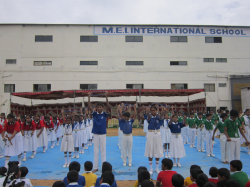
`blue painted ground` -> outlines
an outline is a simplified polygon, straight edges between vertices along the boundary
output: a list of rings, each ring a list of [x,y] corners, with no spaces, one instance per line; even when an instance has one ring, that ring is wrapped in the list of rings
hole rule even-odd
[[[107,137],[107,161],[113,165],[113,171],[116,180],[137,180],[137,168],[140,166],[144,166],[149,167],[148,158],[144,157],[146,137],[140,136],[133,136],[133,167],[123,167],[122,165],[123,163],[120,157],[120,152],[118,146],[118,137]],[[68,171],[68,168],[63,168],[64,160],[63,154],[60,150],[60,146],[55,146],[55,149],[48,149],[46,154],[42,153],[42,148],[38,149],[35,159],[30,159],[31,153],[27,153],[27,161],[22,163],[22,165],[28,167],[29,171],[28,178],[33,179],[49,179],[62,180],[66,175]],[[214,147],[214,151],[215,157],[207,157],[206,153],[198,152],[196,148],[190,148],[189,145],[185,145],[186,154],[185,158],[181,159],[181,163],[182,167],[178,168],[172,168],[176,171],[186,177],[190,175],[189,171],[190,165],[195,164],[200,165],[203,170],[208,176],[209,168],[213,166],[220,168],[225,167],[229,169],[229,165],[221,164],[220,157],[220,148],[219,141],[217,138]],[[78,161],[82,166],[80,174],[84,173],[84,169],[83,165],[85,161],[93,161],[93,146],[90,146],[88,150],[85,150],[85,153],[80,155],[80,159],[72,159],[72,161]],[[241,160],[243,163],[243,171],[247,173],[250,178],[250,165],[249,161],[250,155],[249,156],[244,149],[241,153]],[[99,177],[101,173],[101,160],[99,165],[99,170],[100,171],[96,173]],[[0,158],[0,166],[4,166],[4,158]],[[156,179],[158,174],[154,172],[152,179]],[[12,157],[11,160],[17,160],[17,157]],[[155,168],[155,160],[153,163],[154,170]]]

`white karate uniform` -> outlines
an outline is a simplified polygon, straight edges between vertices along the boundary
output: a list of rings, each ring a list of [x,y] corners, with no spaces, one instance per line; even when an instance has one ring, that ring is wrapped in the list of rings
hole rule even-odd
[[[245,136],[249,142],[250,139],[250,121],[249,116],[245,115],[244,116],[245,129],[246,131]],[[247,148],[247,152],[250,153],[250,150],[248,145]],[[243,139],[243,142],[245,142],[244,136],[242,139]],[[239,133],[240,135],[240,132]]]
[[[220,140],[221,156],[221,161],[224,162],[228,162],[229,160],[228,156],[229,156],[228,152],[227,139],[226,135],[224,133],[220,133]]]
[[[93,139],[94,147],[94,164],[93,169],[98,169],[99,161],[99,148],[100,146],[101,157],[101,161],[102,163],[106,161],[106,134],[100,134],[102,135],[97,134],[93,134],[94,136],[93,135],[94,141]]]
[[[182,130],[183,133],[182,134],[183,138],[183,142],[186,143],[188,143],[189,131],[189,126],[185,126],[187,127],[183,127]]]
[[[228,154],[229,159],[229,163],[233,160],[240,160],[240,138],[231,138],[230,136],[231,141],[229,142],[227,142]]]
[[[81,147],[82,145],[82,137],[81,130],[79,122],[75,122],[74,124],[74,128],[72,134],[73,132],[74,147],[77,148]]]
[[[203,129],[199,128],[197,130],[197,149],[200,150],[204,150],[204,143],[206,135],[206,130],[204,126]]]
[[[171,136],[171,132],[168,125],[169,120],[164,119],[163,125],[160,127],[162,142],[162,144],[170,143]]]
[[[64,135],[61,143],[61,147],[60,151],[65,152],[74,152],[74,142],[72,132],[73,134],[72,125],[73,124],[65,124],[65,126],[64,130],[65,134]]]
[[[82,144],[86,144],[87,142],[86,128],[85,121],[83,120],[80,124],[81,133],[82,137]]]

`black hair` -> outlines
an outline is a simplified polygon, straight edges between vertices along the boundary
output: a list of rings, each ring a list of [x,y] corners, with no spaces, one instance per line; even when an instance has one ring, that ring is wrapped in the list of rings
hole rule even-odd
[[[40,119],[40,115],[39,114],[35,114],[35,118],[37,115]]]
[[[25,185],[25,181],[17,182],[15,179],[13,182],[9,187],[21,187]]]
[[[5,116],[5,113],[2,113],[0,114]]]
[[[200,116],[198,115],[204,115],[200,112],[196,115]]]
[[[28,115],[32,120],[32,115],[28,114],[26,115],[26,119]]]
[[[158,109],[154,106],[151,106],[150,109],[151,111],[152,108],[156,110]]]
[[[0,175],[5,176],[6,176],[7,170],[5,167],[1,167],[0,170]]]
[[[154,187],[154,185],[153,181],[149,180],[145,180],[141,183],[141,187]]]
[[[80,170],[81,166],[79,162],[75,161],[74,161],[70,163],[69,167],[69,171],[76,170],[74,171],[80,172]]]
[[[175,187],[183,187],[184,183],[184,179],[182,175],[178,174],[174,174],[172,177],[172,185]]]
[[[70,119],[68,120],[72,121],[72,118],[69,116],[65,118],[67,119],[66,120]]]
[[[140,184],[145,180],[146,180],[150,179],[150,175],[148,171],[142,170],[144,171],[140,171],[138,174],[138,183],[140,183]]]
[[[4,181],[3,183],[3,187],[5,187],[9,178],[9,176],[11,181],[15,179],[15,175],[19,173],[20,170],[18,165],[13,165],[13,162],[10,162],[8,163],[9,169],[6,176]],[[10,176],[11,174],[11,178]]]
[[[53,120],[57,120],[57,117],[53,117]]]
[[[173,161],[171,159],[165,158],[162,160],[162,164],[165,168],[166,166],[168,170],[171,170],[173,166]]]
[[[20,167],[21,175],[21,177],[26,177],[26,175],[27,175],[29,171],[27,167]]]
[[[179,117],[176,115],[172,115],[172,119],[174,117]]]
[[[47,114],[51,116],[51,113],[49,113]]]
[[[206,117],[209,117],[213,115],[209,113],[208,113],[207,112]]]
[[[193,178],[193,179],[197,179],[197,177],[198,175],[203,173],[203,171],[199,169],[192,169],[190,172],[190,173]]]
[[[201,167],[197,165],[191,165],[190,169],[190,173],[192,169],[197,169],[201,170]]]
[[[49,120],[50,119],[47,115],[46,117],[45,115],[44,120]]]
[[[240,185],[237,181],[233,179],[229,179],[226,183],[226,187],[240,187]]]
[[[106,172],[102,173],[101,177],[102,181],[102,183],[108,183],[111,187],[114,182],[114,176],[112,172],[110,171],[104,171]]]
[[[216,187],[216,184],[212,182],[208,182],[202,187]]]
[[[24,118],[25,120],[26,117],[23,113],[20,117],[20,118]]]
[[[221,118],[223,119],[224,117],[229,116],[225,113],[222,113],[220,117]]]
[[[74,170],[70,171],[69,171],[67,175],[67,179],[69,180],[69,183],[76,182],[78,181],[79,177],[78,172]]]
[[[192,113],[191,111],[190,115],[194,115],[193,111]]]
[[[7,116],[7,118],[11,118],[14,119],[16,117],[11,113],[10,112]]]
[[[87,161],[84,163],[84,167],[86,171],[91,171],[93,168],[93,163],[91,161]]]
[[[67,186],[63,183],[65,182],[60,181],[56,181],[52,186],[53,187],[65,187]]]
[[[226,110],[226,113],[230,112],[228,111],[230,110]]]
[[[99,106],[104,107],[104,104],[102,103],[98,103],[97,102],[96,107]]]
[[[198,187],[202,187],[208,182],[208,178],[207,175],[206,175],[202,173],[203,174],[199,174],[196,179],[196,182]]]
[[[218,176],[217,175],[218,169],[215,167],[211,167],[209,170],[209,175],[214,178]]]
[[[219,171],[216,173],[222,177],[225,177],[227,181],[229,178],[230,180],[230,171],[226,168],[221,168],[217,170]]]
[[[241,161],[239,160],[232,160],[230,163],[230,164],[234,169],[235,167],[237,171],[241,171],[243,166]]]
[[[130,117],[130,113],[128,112],[127,112],[123,113],[124,118],[125,117],[129,117],[128,118]]]
[[[230,116],[237,117],[238,117],[239,114],[237,110],[231,110],[230,112]]]
[[[106,172],[104,171],[108,171],[112,172],[112,165],[108,162],[103,162],[102,167],[102,173]]]
[[[147,171],[147,168],[143,166],[140,166],[137,170],[138,174],[140,171],[146,170],[144,171]]]
[[[249,109],[245,109],[245,113],[244,111],[245,114],[248,110],[249,112]]]

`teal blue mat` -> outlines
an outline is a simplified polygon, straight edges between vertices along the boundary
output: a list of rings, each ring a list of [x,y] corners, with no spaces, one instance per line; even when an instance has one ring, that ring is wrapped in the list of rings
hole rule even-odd
[[[113,165],[113,171],[116,180],[137,180],[137,168],[140,166],[145,166],[149,168],[148,158],[144,157],[146,138],[142,136],[133,136],[133,148],[132,152],[133,160],[133,167],[123,167],[122,164],[123,164],[119,148],[118,147],[118,137],[107,137],[107,161]],[[56,146],[52,149],[48,149],[46,154],[42,153],[42,148],[38,149],[35,159],[30,159],[31,152],[27,153],[27,162],[22,162],[22,166],[28,167],[29,171],[28,178],[33,179],[49,179],[62,180],[67,174],[69,168],[63,168],[64,161],[63,152],[60,152],[60,146]],[[221,164],[220,157],[221,159],[219,141],[217,138],[214,147],[214,151],[215,157],[207,157],[206,153],[198,152],[196,148],[190,148],[189,145],[185,145],[186,157],[180,160],[182,167],[178,168],[172,168],[176,171],[186,177],[190,176],[189,170],[191,165],[194,164],[200,165],[204,173],[208,174],[210,167],[214,166],[218,168],[225,167],[229,169],[229,165]],[[85,161],[93,161],[93,146],[89,146],[89,150],[85,150],[85,154],[80,154],[80,159],[72,159],[72,161],[78,161],[82,166],[80,174],[84,173],[84,168],[83,166]],[[243,163],[243,170],[250,176],[250,167],[249,161],[250,155],[247,154],[245,148],[241,153],[241,159]],[[100,171],[96,173],[99,177],[101,173],[101,160],[99,163],[99,170]],[[4,158],[0,158],[0,165],[3,166],[4,164]],[[158,174],[154,172],[152,179],[156,179]],[[12,157],[11,160],[17,160],[17,157]],[[154,159],[153,164],[155,170],[155,161]]]

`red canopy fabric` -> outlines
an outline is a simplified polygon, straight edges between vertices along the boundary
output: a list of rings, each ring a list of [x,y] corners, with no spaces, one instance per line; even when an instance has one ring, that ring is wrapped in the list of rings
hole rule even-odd
[[[109,93],[108,94],[108,97],[112,97],[131,96],[153,96],[164,97],[183,96],[187,96],[195,94],[202,92],[204,92],[204,89],[185,89],[181,90],[161,89],[140,89],[142,90],[136,89],[122,89],[118,90],[64,90],[45,92],[26,92],[12,93],[13,96],[16,96],[29,99],[51,100],[61,99],[65,98],[84,97],[88,96],[88,92],[92,94],[92,96],[99,97],[105,97],[105,92]]]

